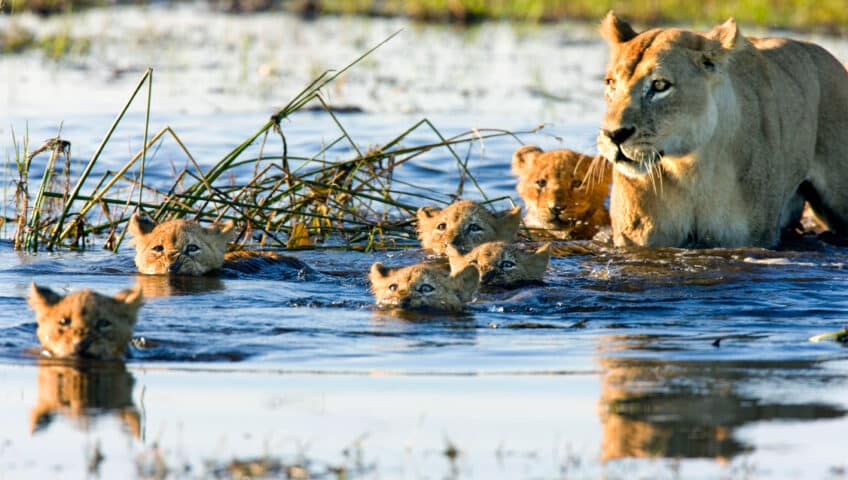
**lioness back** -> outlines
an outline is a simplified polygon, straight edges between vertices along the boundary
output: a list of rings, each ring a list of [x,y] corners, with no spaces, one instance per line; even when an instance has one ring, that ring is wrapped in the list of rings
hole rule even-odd
[[[546,152],[535,146],[524,146],[515,151],[512,161],[512,171],[518,178],[517,190],[528,211],[524,219],[527,227],[547,230],[549,234],[561,239],[592,239],[600,229],[609,225],[610,221],[608,212],[604,204],[609,194],[612,170],[602,157],[592,157],[566,149],[559,149]]]
[[[480,204],[467,200],[460,200],[442,209],[430,206],[420,208],[417,213],[418,227],[418,236],[424,249],[443,255],[449,244],[464,254],[482,243],[501,240],[511,242],[516,237],[521,221],[521,208],[517,207],[503,212],[492,213]]]
[[[140,286],[120,292],[113,297],[104,296],[90,290],[81,290],[62,296],[45,287],[39,287],[32,283],[28,302],[36,313],[37,329],[37,336],[45,352],[57,358],[83,357],[101,359],[120,359],[124,356],[137,319],[137,313],[143,301]]]
[[[830,228],[844,235],[848,231],[848,143],[841,138],[848,129],[848,74],[842,64],[820,46],[787,39],[745,38],[732,20],[704,34],[677,29],[656,29],[638,33],[610,12],[600,29],[610,45],[610,58],[605,79],[607,108],[598,139],[599,152],[615,167],[610,205],[614,242],[619,245],[672,246],[775,246],[783,229],[798,222],[805,200]]]
[[[469,266],[452,274],[435,265],[421,264],[406,267],[394,268],[385,267],[382,263],[378,262],[372,265],[369,276],[372,291],[378,306],[397,308],[408,310],[425,310],[445,312],[459,312],[472,298],[477,289],[479,276],[475,267]]]

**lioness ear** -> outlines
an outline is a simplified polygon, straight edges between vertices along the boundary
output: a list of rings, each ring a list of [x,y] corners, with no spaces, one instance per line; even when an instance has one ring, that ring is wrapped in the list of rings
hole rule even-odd
[[[730,18],[722,24],[714,28],[707,36],[707,37],[717,41],[725,50],[734,50],[740,44],[741,34],[737,24],[733,18]]]
[[[388,276],[391,271],[380,262],[375,262],[370,269],[369,278],[372,283],[374,283]]]
[[[128,225],[128,232],[134,237],[139,238],[151,233],[156,226],[156,223],[146,218],[141,216],[136,212],[131,218]]]
[[[638,35],[628,23],[618,18],[613,11],[609,11],[602,21],[600,29],[601,36],[611,45],[627,42]]]
[[[39,287],[33,282],[30,287],[30,292],[28,298],[29,305],[37,312],[61,302],[62,297],[47,287]]]
[[[454,280],[459,296],[463,302],[468,302],[471,300],[479,285],[479,273],[477,269],[474,265],[468,265],[464,268],[456,273],[451,274],[451,278]]]
[[[536,158],[543,152],[539,147],[532,145],[527,145],[521,147],[514,152],[512,159],[511,170],[514,175],[521,177],[527,173],[531,169]]]
[[[141,306],[143,298],[142,289],[140,285],[133,286],[135,287],[118,292],[114,297],[115,300],[124,303],[132,309],[137,310]]]
[[[508,242],[512,242],[516,236],[521,223],[521,206],[516,206],[516,207],[496,215],[498,219],[498,223],[496,227],[498,239]]]
[[[719,70],[719,65],[723,63],[729,54],[743,47],[745,40],[740,31],[734,19],[730,18],[725,22],[706,34],[706,39],[711,40],[706,47],[701,59],[701,66],[708,72],[715,72]]]

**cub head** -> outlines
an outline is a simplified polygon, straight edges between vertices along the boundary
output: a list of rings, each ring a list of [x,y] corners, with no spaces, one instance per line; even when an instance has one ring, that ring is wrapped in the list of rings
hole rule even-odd
[[[134,238],[136,250],[135,262],[140,273],[151,274],[201,275],[220,268],[224,262],[224,256],[228,243],[232,237],[234,225],[230,222],[202,227],[196,222],[185,220],[174,220],[156,224],[135,214],[130,220],[128,231]]]
[[[447,252],[452,271],[460,271],[469,266],[476,267],[480,275],[480,284],[487,286],[498,286],[507,287],[530,283],[539,283],[543,281],[543,276],[551,255],[551,244],[547,243],[535,250],[526,250],[516,245],[503,242],[489,242],[475,248],[467,254],[463,255],[449,246]]]
[[[137,318],[137,313],[142,303],[141,287],[125,290],[112,297],[103,296],[90,290],[83,290],[71,293],[63,297],[45,287],[38,287],[34,282],[31,286],[28,302],[35,312],[37,324],[37,336],[44,350],[53,357],[60,358],[81,357],[110,360],[123,358]]]
[[[407,310],[427,310],[447,312],[460,312],[465,304],[470,301],[477,289],[479,278],[478,270],[471,265],[452,274],[437,266],[421,264],[391,269],[378,262],[372,265],[369,276],[372,291],[378,306],[400,308]]]
[[[598,151],[622,173],[633,178],[651,174],[656,166],[695,151],[708,143],[717,129],[721,128],[718,115],[722,104],[735,101],[724,73],[733,53],[746,47],[748,43],[732,19],[704,34],[677,29],[655,29],[637,34],[631,26],[610,12],[602,22],[601,33],[610,45],[610,58],[605,77],[606,112],[598,138]]]
[[[443,209],[430,206],[422,207],[417,211],[418,227],[418,235],[423,248],[438,254],[444,254],[447,245],[451,245],[464,254],[482,243],[500,240],[510,242],[514,240],[521,222],[521,206],[503,212],[492,213],[482,206],[472,201],[463,200],[454,203]]]
[[[596,212],[607,212],[604,203],[609,194],[612,170],[601,157],[591,157],[566,149],[562,149],[545,152],[535,146],[523,146],[514,153],[512,161],[512,171],[518,178],[517,190],[527,209],[527,216],[525,220],[528,226],[555,230],[574,227],[577,222],[593,222]]]

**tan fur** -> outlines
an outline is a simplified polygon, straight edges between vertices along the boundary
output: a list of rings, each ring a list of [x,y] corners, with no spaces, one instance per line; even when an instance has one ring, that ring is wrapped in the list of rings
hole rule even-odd
[[[523,146],[514,153],[512,160],[512,171],[519,179],[516,188],[527,210],[524,222],[527,227],[547,230],[549,234],[560,239],[592,239],[599,229],[609,225],[609,215],[604,203],[609,194],[612,170],[602,157],[592,157],[565,149],[552,150],[546,152],[535,146]]]
[[[459,312],[472,298],[478,287],[479,276],[476,268],[470,266],[452,274],[435,265],[420,264],[411,266],[391,269],[378,262],[371,266],[369,277],[371,284],[371,290],[379,306],[399,308],[410,310],[426,310],[448,312]]]
[[[131,434],[137,438],[140,433],[140,415],[133,402],[132,395],[134,380],[122,363],[115,363],[88,368],[74,366],[43,363],[38,368],[38,398],[31,412],[31,432],[45,429],[56,415],[62,415],[75,422],[84,430],[88,430],[89,422],[97,416],[109,414],[118,416]]]
[[[460,200],[443,209],[430,206],[420,208],[417,213],[418,225],[418,235],[424,249],[443,255],[448,244],[465,254],[475,247],[483,243],[500,240],[510,242],[514,240],[521,222],[521,206],[499,213],[491,213],[484,207],[472,201]]]
[[[137,313],[142,303],[142,295],[140,286],[117,293],[114,298],[101,295],[87,289],[74,292],[62,297],[46,287],[39,287],[32,283],[28,302],[35,312],[37,324],[37,336],[45,352],[56,358],[83,357],[101,359],[119,359],[123,358],[137,318]]]
[[[551,255],[551,244],[547,243],[535,250],[528,250],[517,245],[503,242],[489,242],[475,248],[466,255],[462,255],[455,249],[449,246],[447,252],[451,270],[456,273],[470,266],[476,267],[480,275],[480,285],[510,287],[522,284],[543,281],[543,277]]]
[[[841,64],[820,46],[786,39],[745,38],[731,19],[705,34],[676,29],[655,29],[638,34],[611,12],[604,20],[601,30],[611,48],[606,77],[607,110],[598,139],[599,152],[615,165],[610,210],[615,245],[672,246],[773,246],[779,242],[781,230],[797,222],[806,199],[830,228],[841,234],[848,232],[848,147],[843,137],[848,129],[848,74]]]
[[[157,224],[141,218],[136,213],[130,221],[128,231],[134,238],[136,250],[135,263],[140,273],[153,274],[201,275],[223,267],[227,245],[232,236],[233,223],[216,224],[208,227],[202,227],[196,222],[185,220],[174,220]]]

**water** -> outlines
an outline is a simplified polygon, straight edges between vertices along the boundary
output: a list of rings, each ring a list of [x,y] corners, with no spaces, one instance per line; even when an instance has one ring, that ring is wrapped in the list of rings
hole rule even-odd
[[[623,250],[586,242],[587,255],[553,258],[543,286],[481,293],[463,316],[422,315],[402,318],[374,310],[365,273],[374,261],[401,266],[426,257],[417,249],[376,252],[309,251],[296,253],[314,272],[269,269],[259,274],[173,280],[135,275],[129,245],[116,255],[94,249],[87,252],[25,255],[0,242],[0,478],[100,476],[104,478],[237,476],[244,471],[294,478],[305,471],[315,477],[412,478],[845,478],[844,432],[848,424],[848,350],[835,343],[810,343],[809,336],[840,329],[845,322],[848,250],[808,243],[781,250]],[[335,97],[364,107],[367,113],[342,116],[351,136],[364,146],[385,143],[426,114],[446,136],[482,126],[522,130],[555,118],[541,133],[521,136],[525,142],[590,151],[602,106],[597,102],[603,47],[585,27],[519,32],[494,24],[469,35],[436,28],[413,28],[379,59],[380,67],[349,79]],[[77,368],[46,363],[34,354],[36,325],[24,299],[31,281],[63,291],[86,287],[110,294],[139,282],[147,298],[135,332],[139,340],[125,365],[88,364]],[[229,75],[227,48],[198,40],[194,44],[224,57],[212,64],[186,60],[184,77],[173,64],[186,53],[167,49],[160,59],[143,43],[132,58],[149,59],[160,69],[153,126],[171,125],[202,165],[209,165],[263,124],[271,108],[289,97],[199,91],[184,95],[202,74]],[[99,80],[120,43],[75,60],[83,67],[40,65],[36,56],[4,58],[0,63],[13,76],[93,79],[95,86],[37,84],[38,98],[6,95],[8,122],[19,135],[27,124],[34,142],[54,135],[62,120],[62,135],[73,142],[72,161],[82,164],[98,144],[116,110],[136,80]],[[149,28],[182,19],[188,26],[211,21],[225,39],[278,20],[290,29],[255,39],[249,57],[285,58],[287,43],[273,51],[274,35],[307,37],[295,47],[339,57],[352,47],[322,48],[319,33],[345,27],[333,43],[356,37],[363,43],[397,27],[397,21],[324,20],[306,27],[287,17],[228,17],[200,12],[194,16],[153,9]],[[470,168],[490,196],[516,196],[507,163],[518,143],[502,137],[474,147]],[[433,152],[424,163],[398,173],[443,195],[455,190],[457,170],[445,152]],[[291,148],[316,152],[335,132],[322,115],[303,113],[285,125]],[[105,152],[100,171],[119,166],[140,146],[143,117],[136,110],[127,118]],[[150,181],[165,184],[186,161],[175,145],[165,142],[147,168]],[[98,10],[78,23],[131,28],[140,11],[130,8],[125,16]],[[533,88],[533,69],[555,72],[554,91],[566,101],[540,100]],[[390,99],[373,100],[374,71],[406,86],[400,93],[377,82]],[[43,109],[43,98],[69,88],[73,102]],[[443,67],[467,62],[466,83],[457,86]],[[412,73],[405,65],[426,64],[434,58],[445,59],[434,72]],[[459,102],[464,84],[490,85]],[[517,60],[523,71],[507,80],[499,72]],[[826,39],[837,53],[846,51],[845,43]],[[444,56],[443,48],[461,48],[463,55]],[[423,130],[409,142],[434,140]],[[516,60],[517,45],[532,54]],[[399,102],[424,106],[404,111]],[[222,108],[206,109],[210,97]],[[19,82],[16,91],[36,88]],[[508,103],[495,101],[509,90]],[[262,80],[248,72],[246,83]]]

